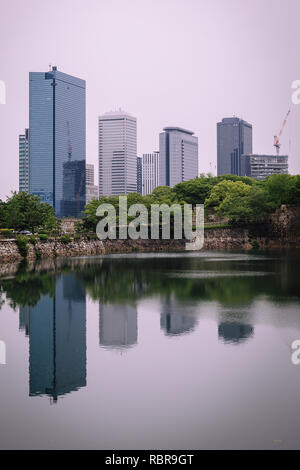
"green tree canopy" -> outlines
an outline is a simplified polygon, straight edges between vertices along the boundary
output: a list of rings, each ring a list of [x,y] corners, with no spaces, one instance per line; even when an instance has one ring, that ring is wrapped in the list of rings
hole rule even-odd
[[[41,203],[39,197],[23,192],[13,192],[11,197],[7,199],[6,203],[0,202],[0,221],[4,228],[12,228],[16,230],[29,230],[33,231],[39,228],[50,229],[56,226],[57,222],[54,213],[54,209],[49,204]]]

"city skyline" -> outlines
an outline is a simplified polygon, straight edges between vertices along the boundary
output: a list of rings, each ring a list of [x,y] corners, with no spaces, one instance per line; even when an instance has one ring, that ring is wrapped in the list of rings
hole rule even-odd
[[[18,18],[15,14],[16,2],[3,1],[1,14],[3,21],[0,36],[1,44],[8,44],[10,48],[0,48],[1,78],[6,84],[6,104],[0,106],[0,125],[5,131],[2,140],[2,150],[5,163],[0,176],[0,197],[4,198],[18,188],[18,143],[16,138],[28,125],[28,92],[27,83],[29,70],[46,70],[49,63],[57,65],[59,69],[84,79],[88,82],[87,123],[87,161],[97,166],[97,116],[109,109],[124,108],[138,118],[138,156],[158,147],[158,133],[166,125],[175,125],[193,129],[200,142],[201,171],[209,172],[216,163],[216,123],[225,116],[238,116],[253,124],[254,132],[254,151],[261,154],[273,154],[273,136],[278,133],[289,106],[293,108],[282,139],[281,155],[289,154],[289,170],[291,174],[300,173],[300,137],[297,131],[300,121],[300,107],[291,104],[292,82],[299,78],[299,60],[294,39],[299,36],[297,17],[297,1],[289,0],[289,9],[283,1],[265,2],[254,1],[240,5],[238,1],[229,0],[225,3],[215,0],[209,3],[202,1],[170,2],[131,1],[127,7],[120,1],[105,2],[90,0],[87,6],[78,1],[61,1],[58,9],[30,0],[27,4],[18,3]],[[178,68],[178,49],[191,68]],[[55,23],[56,31],[55,37],[43,34],[50,23]],[[146,25],[156,23],[158,33],[154,36],[148,35]],[[164,27],[171,11],[173,16],[173,22]],[[37,36],[42,38],[39,45],[35,40]],[[74,30],[81,31],[80,35],[74,36]],[[108,35],[113,26],[114,36]],[[242,33],[243,41],[236,40]],[[161,70],[153,75],[150,70]],[[20,54],[20,50],[26,50],[27,54]],[[34,19],[29,13],[35,11]],[[235,66],[239,56],[239,67]],[[166,44],[173,44],[167,49]]]

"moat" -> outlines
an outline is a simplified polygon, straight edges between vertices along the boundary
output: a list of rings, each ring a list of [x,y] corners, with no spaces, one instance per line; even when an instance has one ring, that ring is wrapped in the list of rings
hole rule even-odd
[[[274,250],[269,252],[215,252],[115,254],[92,257],[47,260],[31,264],[21,263],[17,269],[2,264],[0,274],[0,339],[6,346],[5,364],[0,364],[1,401],[0,447],[4,449],[117,449],[298,449],[300,426],[300,366],[293,365],[291,343],[300,338],[300,305],[299,272],[300,250]]]

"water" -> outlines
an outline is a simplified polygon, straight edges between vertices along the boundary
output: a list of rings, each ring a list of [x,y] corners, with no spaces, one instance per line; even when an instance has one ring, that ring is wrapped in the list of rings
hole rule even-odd
[[[300,428],[300,367],[291,363],[291,342],[300,338],[299,252],[281,252],[267,254],[223,253],[202,252],[198,253],[117,255],[44,262],[34,267],[21,265],[15,274],[13,267],[2,271],[1,285],[0,338],[6,345],[6,365],[0,365],[0,448],[11,449],[298,449]]]

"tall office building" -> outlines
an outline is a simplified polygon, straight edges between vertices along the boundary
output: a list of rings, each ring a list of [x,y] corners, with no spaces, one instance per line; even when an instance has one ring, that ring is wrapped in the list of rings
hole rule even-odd
[[[94,185],[94,165],[92,164],[86,164],[86,200],[87,204],[90,200],[94,199],[98,199],[98,195],[99,191],[98,185]]]
[[[198,176],[198,138],[193,135],[193,132],[177,127],[166,127],[159,137],[159,184],[172,187],[178,183],[192,179]]]
[[[19,136],[19,191],[29,192],[29,161],[30,157],[29,152],[29,129],[25,129],[25,133]]]
[[[252,154],[248,155],[242,155],[242,175],[251,177],[258,180],[262,180],[266,178],[275,174],[288,174],[288,156],[274,155],[265,155]]]
[[[86,130],[85,107],[85,81],[58,71],[55,66],[51,70],[45,73],[32,71],[29,75],[29,100],[30,108],[29,112],[30,170],[30,192],[39,196],[42,202],[47,202],[53,206],[57,217],[69,216],[77,217],[81,214],[86,202],[86,179],[85,175],[86,161]]]
[[[119,111],[106,113],[99,117],[99,196],[105,196],[126,194],[137,191],[137,142],[136,119],[120,109]]]
[[[143,181],[142,183],[143,175],[143,170],[142,161],[142,157],[137,157],[137,192],[140,194],[142,194],[142,187]]]
[[[159,151],[154,152],[149,154],[143,154],[143,195],[151,194],[156,187],[159,186]]]
[[[231,174],[242,176],[242,168],[241,155],[252,153],[252,125],[243,120],[236,117],[232,118],[223,118],[221,122],[217,123],[217,171],[218,175]]]

